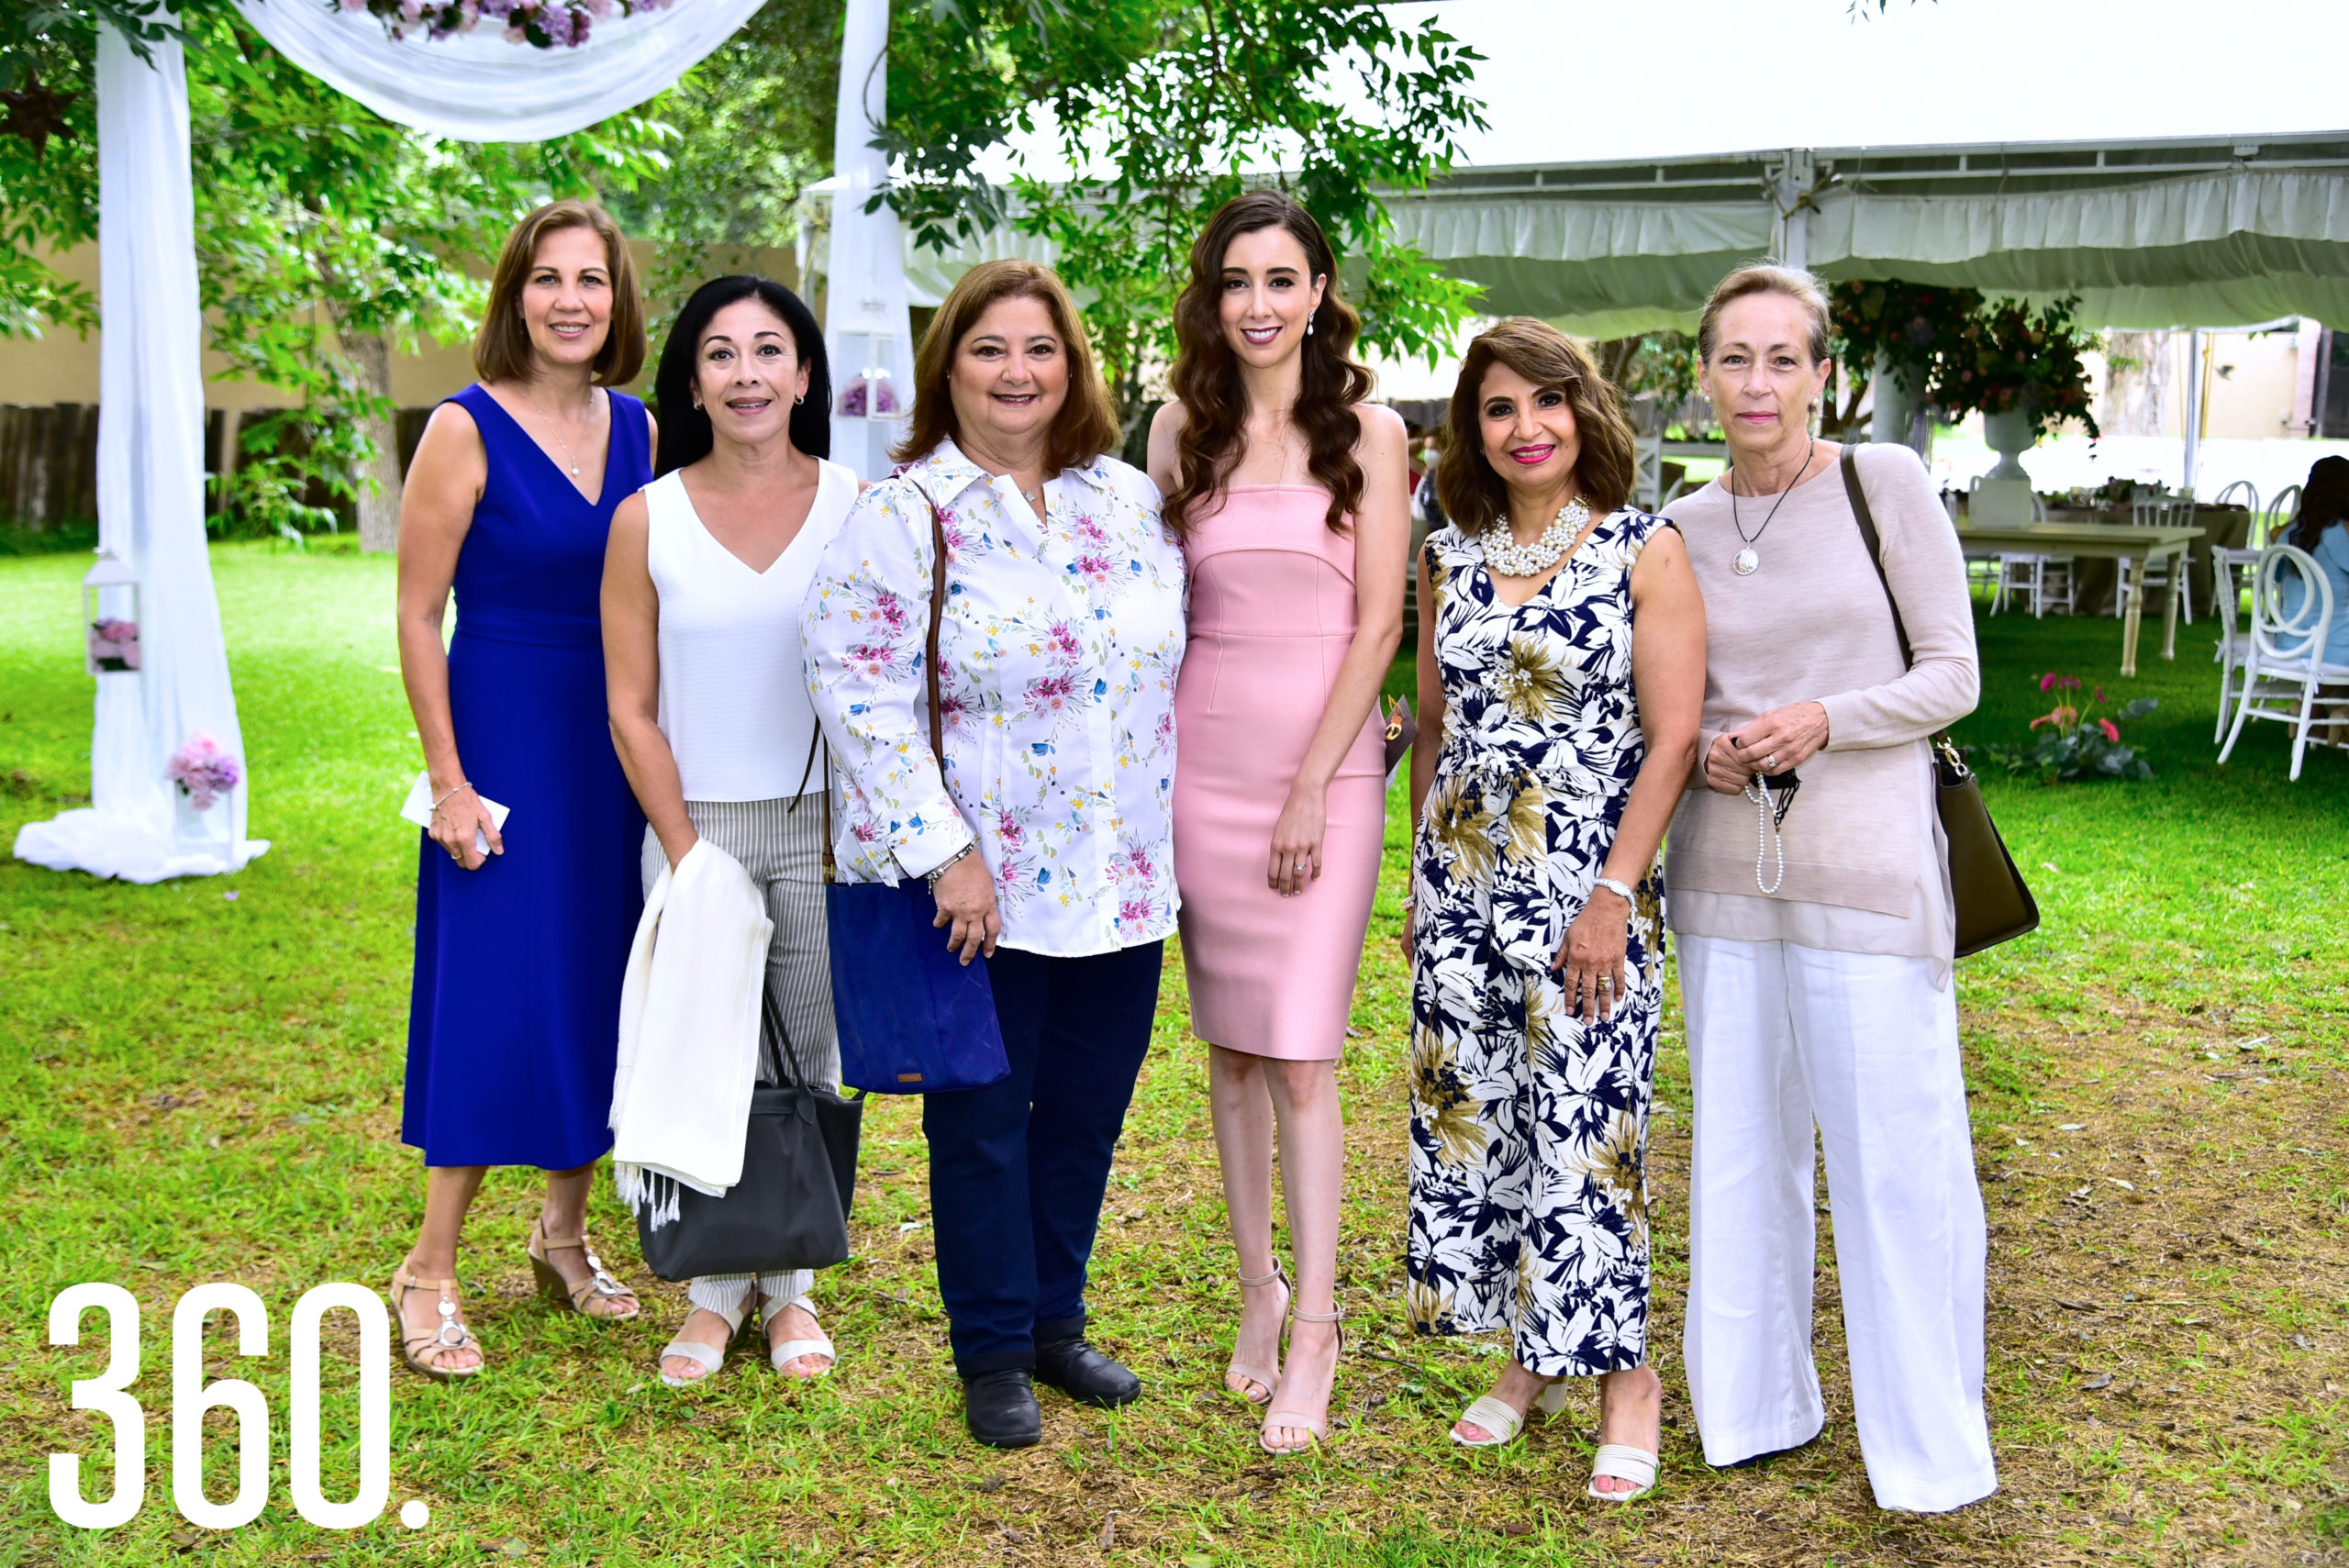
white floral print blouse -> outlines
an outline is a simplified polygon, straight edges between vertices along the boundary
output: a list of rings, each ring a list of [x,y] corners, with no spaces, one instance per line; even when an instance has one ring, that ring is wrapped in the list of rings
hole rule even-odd
[[[894,882],[940,866],[974,839],[995,880],[1007,946],[1055,957],[1098,954],[1162,939],[1174,932],[1178,902],[1171,859],[1171,798],[1175,753],[1173,699],[1185,642],[1184,559],[1161,520],[1159,494],[1145,474],[1109,456],[1064,471],[1048,484],[1042,528],[1010,478],[989,475],[948,441],[902,473],[864,491],[818,563],[806,618],[807,673],[836,776],[835,859],[843,880]],[[934,553],[925,493],[936,502],[948,549],[948,593],[939,637],[945,777],[930,747],[924,658]]]

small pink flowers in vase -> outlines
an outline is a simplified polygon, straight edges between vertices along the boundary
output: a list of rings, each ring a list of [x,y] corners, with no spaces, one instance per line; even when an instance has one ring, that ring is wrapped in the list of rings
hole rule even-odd
[[[211,809],[217,799],[235,788],[241,777],[238,761],[225,751],[212,735],[199,729],[168,760],[166,776],[179,786],[189,807],[199,814]]]
[[[895,415],[898,406],[888,373],[885,370],[871,370],[852,379],[840,395],[838,407],[841,417],[862,417]]]
[[[91,668],[96,673],[119,673],[139,671],[140,664],[139,628],[136,621],[116,617],[101,617],[91,624],[88,635],[88,658]]]

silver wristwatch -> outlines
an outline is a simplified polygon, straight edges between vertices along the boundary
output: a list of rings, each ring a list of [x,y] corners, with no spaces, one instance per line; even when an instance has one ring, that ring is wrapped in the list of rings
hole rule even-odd
[[[1604,889],[1617,894],[1628,903],[1636,906],[1637,901],[1633,888],[1620,880],[1605,876],[1594,878],[1593,889]]]

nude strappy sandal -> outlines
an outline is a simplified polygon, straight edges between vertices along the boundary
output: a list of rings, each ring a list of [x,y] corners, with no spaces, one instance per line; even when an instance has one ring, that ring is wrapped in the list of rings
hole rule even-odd
[[[1227,1368],[1226,1386],[1229,1391],[1239,1395],[1252,1405],[1260,1407],[1269,1404],[1278,1382],[1278,1372],[1246,1363],[1238,1359],[1235,1337],[1235,1352]],[[1253,1277],[1242,1273],[1236,1277],[1242,1289],[1261,1287],[1277,1283],[1285,1290],[1280,1319],[1286,1323],[1293,1292],[1279,1259],[1275,1256],[1274,1271],[1264,1275]],[[1235,1375],[1263,1386],[1264,1392],[1262,1398],[1230,1386],[1230,1379]]]
[[[485,1352],[468,1327],[456,1317],[460,1305],[459,1284],[455,1279],[426,1280],[417,1278],[404,1263],[395,1268],[388,1295],[395,1322],[401,1326],[401,1358],[411,1370],[435,1380],[452,1381],[469,1377],[480,1373],[485,1364]],[[423,1334],[409,1334],[403,1307],[407,1295],[417,1290],[437,1290],[440,1322],[436,1330]],[[444,1367],[423,1358],[470,1348],[483,1358],[470,1366]]]
[[[1635,1500],[1653,1491],[1659,1468],[1659,1456],[1627,1445],[1602,1443],[1597,1448],[1591,1481],[1586,1487],[1586,1494],[1596,1500],[1619,1505]],[[1595,1484],[1599,1477],[1631,1481],[1634,1489],[1620,1493],[1600,1491]]]
[[[1259,1445],[1266,1453],[1283,1457],[1312,1452],[1318,1450],[1329,1440],[1326,1406],[1321,1418],[1309,1418],[1299,1412],[1275,1410],[1267,1413],[1259,1433]],[[1291,1315],[1291,1323],[1326,1323],[1339,1325],[1336,1356],[1341,1360],[1346,1347],[1342,1326],[1343,1312],[1316,1313],[1294,1310]],[[1275,1427],[1305,1429],[1313,1440],[1304,1448],[1275,1448],[1265,1440],[1265,1433]]]
[[[731,1313],[694,1304],[693,1311],[707,1311],[727,1323],[728,1331],[724,1342],[713,1345],[706,1341],[674,1340],[661,1351],[656,1365],[674,1356],[700,1366],[701,1372],[680,1376],[660,1368],[661,1381],[669,1387],[682,1387],[698,1384],[715,1374],[722,1367],[726,1351],[749,1312],[752,1296],[746,1291],[740,1305]]]
[[[785,1373],[806,1382],[829,1375],[838,1362],[837,1351],[831,1340],[822,1333],[819,1327],[818,1338],[787,1340],[770,1348],[769,1358],[771,1366],[781,1373],[791,1362],[803,1357],[823,1356],[831,1363],[814,1373]],[[761,1325],[763,1331],[776,1315],[796,1305],[814,1320],[816,1315],[813,1302],[805,1293],[788,1301],[778,1301],[771,1297],[765,1298],[761,1307]]]
[[[1450,1432],[1453,1442],[1460,1446],[1476,1448],[1504,1445],[1512,1440],[1524,1427],[1531,1412],[1521,1413],[1501,1399],[1490,1395],[1477,1398],[1464,1413]],[[1565,1381],[1560,1377],[1545,1386],[1534,1403],[1544,1415],[1553,1417],[1563,1410],[1566,1394]],[[1479,1441],[1460,1437],[1457,1428],[1460,1423],[1473,1424],[1491,1435]]]
[[[542,1213],[534,1223],[526,1248],[540,1291],[550,1297],[567,1301],[571,1308],[585,1318],[621,1322],[637,1317],[641,1309],[640,1303],[623,1311],[609,1304],[621,1297],[635,1301],[635,1293],[610,1275],[587,1242],[584,1231],[570,1240],[557,1240],[546,1235]],[[573,1288],[549,1259],[552,1251],[576,1249],[583,1252],[592,1273],[588,1280]],[[590,1302],[606,1303],[602,1310],[589,1310]]]

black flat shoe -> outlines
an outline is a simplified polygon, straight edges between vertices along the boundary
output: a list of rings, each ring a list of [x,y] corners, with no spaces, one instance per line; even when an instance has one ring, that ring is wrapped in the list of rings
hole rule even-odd
[[[1035,1379],[1061,1390],[1079,1403],[1098,1407],[1115,1407],[1137,1400],[1143,1391],[1141,1380],[1130,1370],[1090,1345],[1081,1333],[1037,1344]]]
[[[1028,1370],[1014,1368],[981,1373],[964,1380],[967,1427],[973,1438],[983,1444],[1002,1450],[1037,1445],[1041,1436],[1041,1414]]]

